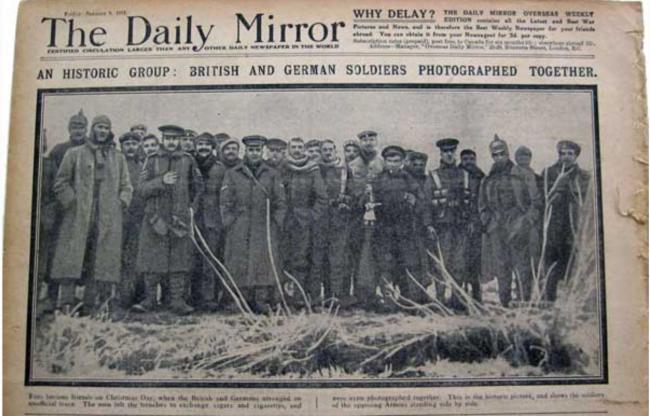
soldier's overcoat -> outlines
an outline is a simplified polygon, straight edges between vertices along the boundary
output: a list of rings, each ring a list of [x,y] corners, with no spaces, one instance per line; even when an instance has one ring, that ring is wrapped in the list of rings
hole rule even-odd
[[[52,277],[56,279],[77,279],[81,278],[88,237],[91,225],[91,215],[97,215],[97,237],[92,276],[97,280],[118,283],[120,279],[123,211],[131,202],[133,188],[130,182],[126,160],[123,154],[111,146],[105,154],[104,179],[97,184],[97,195],[98,201],[94,201],[96,152],[100,151],[95,144],[88,142],[84,145],[70,148],[65,154],[54,182],[54,191],[62,209],[62,220],[52,265]]]
[[[173,273],[188,272],[192,269],[194,248],[189,234],[190,218],[189,207],[196,209],[203,190],[203,179],[194,159],[190,154],[181,151],[169,152],[162,149],[146,159],[141,176],[140,193],[145,202],[145,213],[141,228],[138,248],[137,271],[141,273]],[[177,171],[179,180],[173,185],[163,184],[163,175],[170,171]],[[173,232],[169,227],[174,226],[173,216],[184,225],[185,235]],[[162,227],[156,227],[156,218],[159,226],[163,221],[167,228],[165,236],[159,231]]]
[[[270,286],[275,284],[275,279],[271,265],[271,256],[269,250],[268,237],[270,239],[276,271],[282,280],[283,276],[278,250],[278,231],[283,223],[287,207],[284,190],[277,171],[264,163],[254,172],[243,162],[226,171],[221,190],[220,203],[222,220],[226,234],[225,265],[236,280],[240,288],[259,286]],[[267,199],[270,212],[267,224]],[[266,230],[270,228],[270,235]]]

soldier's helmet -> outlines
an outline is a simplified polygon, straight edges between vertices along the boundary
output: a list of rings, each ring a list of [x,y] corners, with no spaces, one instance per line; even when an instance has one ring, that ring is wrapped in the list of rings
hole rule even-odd
[[[489,149],[491,153],[492,154],[496,152],[500,152],[504,151],[508,154],[508,143],[503,140],[496,134],[495,134],[493,139],[490,143],[489,145]]]
[[[77,127],[82,128],[87,126],[88,125],[88,121],[84,114],[82,109],[80,109],[78,113],[72,116],[69,121],[69,126],[72,127]]]

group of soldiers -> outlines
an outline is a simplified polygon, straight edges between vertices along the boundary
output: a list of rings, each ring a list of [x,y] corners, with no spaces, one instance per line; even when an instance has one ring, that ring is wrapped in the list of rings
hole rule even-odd
[[[576,164],[581,147],[568,139],[557,143],[558,161],[538,175],[530,166],[532,151],[520,146],[511,162],[508,144],[496,135],[488,147],[494,163],[486,176],[477,165],[475,150],[463,149],[457,161],[458,139],[446,138],[435,141],[440,153],[439,167],[427,171],[428,155],[390,144],[379,151],[379,134],[365,130],[343,144],[343,159],[334,140],[281,139],[252,135],[237,139],[226,134],[197,133],[174,125],[159,126],[159,137],[138,124],[119,137],[117,147],[109,117],[98,114],[90,124],[81,110],[69,120],[70,140],[56,145],[41,161],[39,254],[39,301],[45,310],[71,311],[79,304],[89,314],[108,304],[123,310],[149,311],[165,308],[179,314],[234,309],[234,299],[224,286],[209,257],[223,264],[252,310],[264,313],[282,300],[298,308],[333,301],[343,308],[384,309],[388,288],[398,295],[423,305],[433,299],[459,312],[467,306],[467,293],[476,302],[482,302],[481,284],[497,278],[500,304],[512,307],[513,292],[517,301],[530,301],[537,264],[544,264],[543,299],[554,302],[559,282],[565,278],[576,240],[576,229],[591,175]],[[194,224],[208,249],[197,248]]]

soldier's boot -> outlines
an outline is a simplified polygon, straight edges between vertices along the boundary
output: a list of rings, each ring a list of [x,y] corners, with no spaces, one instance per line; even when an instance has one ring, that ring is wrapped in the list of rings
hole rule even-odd
[[[170,310],[180,315],[186,315],[193,312],[194,308],[187,304],[185,300],[186,286],[186,276],[182,273],[172,273],[169,275],[170,303]]]
[[[157,302],[157,295],[158,285],[162,277],[158,274],[145,274],[144,279],[144,299],[140,302],[134,305],[133,308],[134,310],[142,312],[146,312],[155,309]]]
[[[62,280],[58,285],[58,289],[56,305],[56,309],[61,313],[68,315],[73,311],[75,300],[75,291],[76,285],[73,280]]]

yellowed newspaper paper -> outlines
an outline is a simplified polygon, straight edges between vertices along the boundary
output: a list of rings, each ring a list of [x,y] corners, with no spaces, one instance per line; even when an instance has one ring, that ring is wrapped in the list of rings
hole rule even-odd
[[[577,1],[235,1],[25,1],[21,4],[18,19],[8,167],[4,261],[4,411],[12,415],[488,415],[642,415],[647,413],[647,130],[641,4],[633,2]]]

